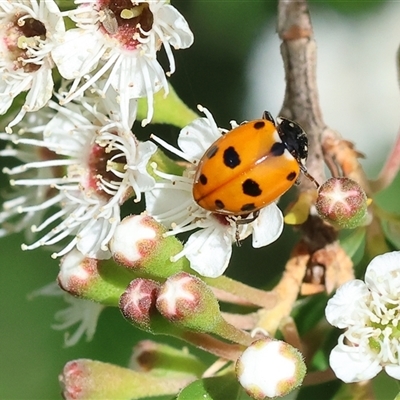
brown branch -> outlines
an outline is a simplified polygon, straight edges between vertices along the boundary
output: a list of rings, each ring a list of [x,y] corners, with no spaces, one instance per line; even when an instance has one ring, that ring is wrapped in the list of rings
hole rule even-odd
[[[302,243],[301,243],[296,245],[290,258],[286,265],[286,268],[280,281],[274,290],[278,298],[277,304],[272,310],[260,310],[259,317],[258,327],[266,330],[269,335],[274,336],[281,323],[282,320],[290,315],[299,294],[305,272],[307,268],[307,264],[310,258],[308,247]]]
[[[221,312],[222,317],[230,324],[237,328],[237,329],[250,330],[254,329],[258,320],[257,313],[243,314],[236,314],[225,312]]]
[[[307,133],[309,140],[309,154],[307,165],[310,174],[320,183],[325,182],[324,164],[321,146],[321,135],[325,127],[320,109],[316,79],[316,44],[313,38],[313,32],[306,0],[280,0],[278,6],[278,35],[282,39],[281,50],[285,70],[286,86],[284,101],[281,111],[282,115],[299,123]],[[300,191],[314,190],[314,184],[304,178],[300,186]]]
[[[241,345],[236,344],[232,344],[221,341],[209,335],[200,333],[187,331],[182,334],[182,339],[205,351],[227,360],[236,361],[246,348]]]
[[[325,181],[322,139],[324,132],[330,131],[323,121],[319,102],[316,79],[316,44],[313,38],[313,32],[306,0],[280,0],[278,7],[278,34],[282,40],[281,49],[286,79],[286,89],[281,114],[300,123],[307,133],[309,140],[309,154],[307,165],[310,174],[321,183]],[[260,311],[260,319],[258,325],[273,335],[283,319],[289,316],[300,293],[306,272],[312,270],[323,272],[319,278],[325,285],[325,290],[330,292],[343,282],[353,278],[352,264],[351,260],[341,248],[337,238],[337,231],[328,224],[322,221],[318,216],[310,214],[308,218],[300,227],[302,234],[302,239],[295,247],[290,258],[286,264],[284,273],[280,281],[273,291],[277,294],[278,300],[277,304],[273,309]],[[315,193],[315,184],[304,178],[298,188],[301,193]],[[357,163],[357,153],[353,152],[354,157]]]
[[[358,159],[364,156],[354,148],[354,144],[340,137],[338,133],[328,128],[324,130],[322,138],[323,139],[322,146],[324,155],[328,162],[336,164],[341,169],[341,175],[356,181],[365,191],[369,195],[372,193],[369,182],[365,173]]]
[[[266,309],[274,307],[276,303],[276,295],[272,292],[254,288],[223,275],[217,278],[212,278],[202,277],[203,281],[209,285],[220,300],[234,303],[236,299],[239,304],[245,304],[259,306]],[[223,292],[231,294],[229,295],[223,295]]]

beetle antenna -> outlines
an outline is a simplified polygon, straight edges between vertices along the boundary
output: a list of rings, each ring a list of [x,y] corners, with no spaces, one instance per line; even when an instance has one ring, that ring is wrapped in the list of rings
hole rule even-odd
[[[320,184],[316,181],[314,177],[309,174],[306,167],[304,165],[300,164],[300,168],[305,177],[315,184],[316,188],[318,189],[320,186]]]

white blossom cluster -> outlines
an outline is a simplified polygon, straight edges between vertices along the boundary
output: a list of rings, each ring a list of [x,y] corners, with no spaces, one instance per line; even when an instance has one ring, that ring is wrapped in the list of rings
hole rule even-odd
[[[231,255],[232,243],[253,233],[253,246],[259,247],[270,243],[280,235],[283,225],[282,214],[275,204],[264,209],[252,224],[236,226],[234,219],[225,218],[202,209],[193,199],[192,186],[196,164],[207,149],[225,131],[217,127],[210,113],[203,108],[207,118],[198,118],[181,130],[179,141],[180,150],[171,149],[189,163],[182,177],[160,171],[151,159],[158,149],[153,141],[139,141],[132,128],[136,118],[139,99],[144,98],[147,105],[147,114],[141,125],[151,123],[154,111],[154,94],[161,90],[168,96],[167,77],[176,70],[172,49],[188,48],[193,42],[193,35],[184,17],[166,0],[75,0],[73,9],[61,12],[55,0],[19,0],[0,2],[0,114],[6,114],[6,125],[0,138],[8,143],[0,156],[20,160],[3,170],[10,178],[11,192],[4,193],[5,200],[0,215],[0,236],[25,229],[28,243],[21,246],[26,250],[50,245],[54,259],[76,249],[85,257],[107,259],[111,257],[108,245],[121,218],[121,205],[130,199],[140,202],[145,192],[145,211],[171,230],[168,235],[195,230],[186,243],[182,252],[171,257],[174,261],[186,255],[194,270],[205,276],[217,277],[225,271]],[[170,69],[165,73],[156,56],[164,48]],[[154,141],[170,150],[170,146],[155,136]],[[75,26],[66,29],[66,20]]]

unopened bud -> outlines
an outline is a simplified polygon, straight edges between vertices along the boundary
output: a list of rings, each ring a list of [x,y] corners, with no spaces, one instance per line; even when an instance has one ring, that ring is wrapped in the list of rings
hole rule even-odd
[[[365,224],[367,217],[367,207],[368,203],[366,194],[358,183],[348,178],[331,178],[319,187],[316,203],[316,208],[320,216],[334,226],[338,228],[352,229]]]
[[[102,362],[86,359],[79,359],[67,363],[59,377],[59,380],[63,390],[63,398],[67,400],[116,399],[124,400],[139,399],[146,397],[152,397],[168,395],[174,395],[189,383],[192,379],[187,377],[179,378],[167,378],[139,372],[133,370]]]
[[[104,305],[117,306],[121,295],[126,287],[132,279],[132,274],[128,271],[120,266],[115,264],[113,260],[100,260],[86,257],[77,250],[73,250],[62,258],[60,264],[60,271],[58,275],[58,285],[65,291],[76,297],[85,299],[95,301]]]
[[[120,298],[119,306],[122,313],[125,318],[140,329],[150,332],[152,332],[151,323],[151,318],[154,313],[158,313],[155,306],[156,298],[160,285],[156,282],[152,280],[140,278],[137,278],[130,283]]]
[[[169,236],[165,237],[166,228],[149,216],[143,214],[141,215],[132,215],[123,219],[117,227],[109,246],[115,261],[119,264],[133,271],[139,276],[155,279],[166,278],[184,269],[189,269],[189,263],[184,257],[173,263],[170,256],[181,252],[183,247],[180,241],[173,236]]]
[[[156,304],[158,310],[165,318],[183,327],[199,332],[209,332],[213,330],[221,318],[219,306],[218,302],[211,290],[201,279],[187,273],[181,272],[167,279],[160,289]]]
[[[181,272],[171,277],[162,285],[157,298],[156,307],[162,315],[176,326],[196,332],[207,333],[218,335],[233,342],[239,343],[247,346],[250,342],[251,337],[248,333],[236,328],[227,322],[221,315],[218,301],[210,288],[199,278],[184,272]]]
[[[284,396],[299,386],[303,381],[306,371],[306,367],[302,355],[297,349],[282,341],[269,338],[265,338],[256,341],[249,346],[241,355],[236,364],[236,371],[237,377],[240,383],[246,391],[253,399],[259,400]]]

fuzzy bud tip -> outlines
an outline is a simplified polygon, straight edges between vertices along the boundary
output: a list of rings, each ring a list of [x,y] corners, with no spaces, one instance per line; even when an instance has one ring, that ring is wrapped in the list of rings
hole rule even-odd
[[[131,282],[120,298],[119,307],[124,317],[133,324],[146,331],[151,331],[150,322],[152,313],[157,310],[155,308],[156,297],[159,290],[159,285],[157,282],[147,279],[137,278]]]
[[[77,297],[84,297],[84,295],[89,289],[91,285],[99,279],[98,268],[98,260],[83,256],[78,250],[73,250],[61,259],[60,266],[60,271],[57,278],[59,286],[65,291]]]
[[[180,272],[170,277],[162,286],[158,295],[156,306],[159,312],[168,320],[188,329],[200,332],[210,332],[221,319],[218,301],[217,301],[210,288],[199,278],[184,272]]]
[[[182,251],[183,246],[181,242],[173,236],[165,236],[166,228],[150,216],[144,213],[140,215],[131,215],[123,219],[118,225],[109,245],[114,261],[118,264],[128,269],[133,271],[140,276],[158,280],[161,278],[165,279],[184,268],[187,262],[185,258],[181,258],[178,262],[171,261],[171,254],[177,254]]]
[[[115,261],[119,264],[132,269],[138,269],[146,256],[151,255],[158,243],[161,239],[165,229],[149,216],[143,215],[132,215],[123,219],[119,224],[110,243],[110,250]]]

